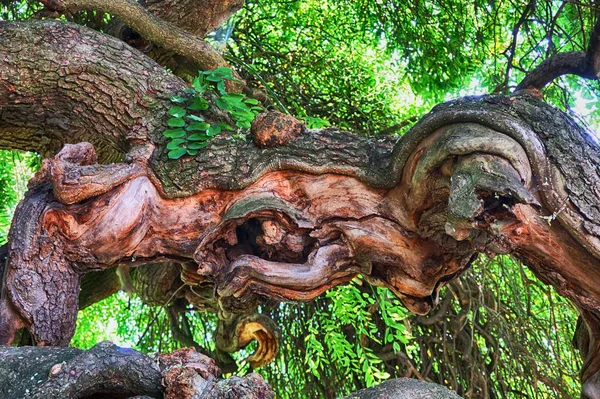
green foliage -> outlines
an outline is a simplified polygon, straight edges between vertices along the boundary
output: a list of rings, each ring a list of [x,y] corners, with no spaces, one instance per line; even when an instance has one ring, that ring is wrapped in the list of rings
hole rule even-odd
[[[40,2],[27,0],[0,0],[0,20],[24,20],[32,17],[36,11],[42,8]]]
[[[269,311],[270,316],[282,327],[282,349],[277,360],[260,370],[282,399],[323,397],[336,398],[372,384],[381,379],[408,376],[427,379],[450,387],[466,398],[576,398],[580,389],[577,377],[582,362],[571,344],[578,313],[569,302],[556,294],[552,288],[544,285],[523,265],[509,257],[500,256],[492,260],[482,257],[459,279],[449,284],[440,294],[441,302],[429,316],[416,316],[409,313],[387,289],[371,287],[360,280],[355,280],[348,286],[334,288],[309,304],[283,304]]]
[[[551,54],[561,51],[585,51],[589,33],[594,21],[594,5],[589,2],[536,1],[514,37],[513,30],[529,2],[434,0],[417,2],[405,0],[376,1],[366,0],[337,0],[281,1],[249,0],[236,18],[236,24],[226,56],[239,67],[245,81],[277,97],[273,104],[304,119],[308,116],[322,118],[334,125],[362,134],[375,134],[394,126],[402,126],[396,132],[403,133],[422,115],[438,102],[459,96],[510,91],[534,67]],[[566,110],[574,109],[595,130],[600,126],[600,83],[568,76],[559,79],[544,90],[547,101]],[[517,43],[512,54],[513,39]]]
[[[319,117],[305,117],[305,124],[307,128],[314,129],[319,129],[325,127],[331,126],[329,122],[326,120]]]
[[[22,153],[14,151],[0,150],[0,246],[6,242],[11,219],[16,206],[23,196],[27,189],[27,182],[36,170],[39,169],[39,157],[34,154],[28,153]]]
[[[192,83],[193,88],[186,89],[187,96],[175,96],[170,99],[175,104],[168,111],[171,118],[166,122],[171,129],[162,132],[164,136],[170,139],[167,145],[169,159],[178,159],[185,155],[195,156],[201,149],[207,147],[211,139],[225,130],[233,131],[234,127],[224,122],[210,124],[202,117],[201,112],[209,109],[209,99],[215,96],[215,103],[217,107],[228,115],[239,130],[233,135],[234,138],[245,139],[244,132],[249,129],[254,118],[262,109],[258,104],[257,100],[248,98],[243,94],[226,93],[225,80],[238,81],[234,77],[231,69],[222,67],[214,70],[201,72],[194,79]]]
[[[143,303],[140,298],[134,295],[130,296],[122,291],[80,311],[78,316],[76,332],[71,342],[72,346],[86,349],[104,340],[109,340],[125,347],[130,347],[146,353],[167,352],[183,347],[173,337],[168,316],[164,307],[160,306],[151,306]],[[217,321],[216,315],[189,311],[186,316],[194,335],[194,340],[200,345],[210,351],[215,350],[213,335],[216,329]]]

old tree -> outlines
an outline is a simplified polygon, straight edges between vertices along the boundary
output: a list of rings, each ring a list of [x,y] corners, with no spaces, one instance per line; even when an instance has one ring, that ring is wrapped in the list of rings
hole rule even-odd
[[[0,393],[6,397],[270,397],[270,387],[256,374],[219,380],[217,365],[226,371],[232,362],[224,353],[236,351],[255,339],[259,344],[248,359],[253,368],[263,366],[277,355],[281,334],[273,321],[256,308],[276,308],[279,302],[310,301],[329,289],[360,276],[365,285],[388,288],[413,314],[426,315],[440,303],[445,312],[449,306],[439,292],[468,270],[478,255],[513,255],[575,305],[581,316],[574,341],[582,357],[582,397],[600,398],[600,149],[590,134],[566,113],[543,101],[543,88],[567,74],[595,82],[600,76],[600,28],[597,3],[547,2],[505,6],[515,19],[497,17],[496,3],[475,2],[475,13],[494,14],[495,24],[510,23],[505,72],[494,94],[456,99],[436,106],[402,136],[363,136],[330,127],[318,128],[283,113],[292,100],[276,99],[277,95],[308,97],[310,81],[281,88],[262,79],[242,56],[243,39],[234,42],[239,58],[219,51],[204,38],[245,6],[240,0],[49,0],[38,2],[3,1],[4,11],[12,7],[12,19],[0,23],[0,148],[34,152],[44,158],[15,214],[1,257],[0,345],[16,345],[0,348]],[[104,342],[87,351],[68,347],[75,331],[78,311],[123,289],[134,291],[146,302],[160,304],[171,319],[174,338],[203,352],[191,335],[184,314],[190,309],[219,314],[215,350],[204,352],[216,358],[216,363],[191,349],[160,355],[157,360]],[[384,31],[391,15],[398,17],[396,30],[404,32],[450,14],[459,3],[436,1],[421,6],[392,2],[350,2],[352,7],[376,8]],[[549,26],[544,38],[547,47],[526,53],[546,56],[526,70],[517,62],[518,47],[528,45],[519,35],[522,26]],[[578,22],[581,51],[557,51],[578,36],[561,28],[563,18]],[[471,379],[472,388],[462,391],[467,397],[495,397],[492,390]],[[408,59],[436,41],[422,31],[416,36]],[[469,40],[468,26],[454,23],[448,39]],[[284,64],[293,58],[256,46],[257,58],[269,53]],[[413,386],[400,381],[389,389],[437,390],[437,386]],[[497,373],[497,347],[484,374]],[[336,101],[330,87],[322,106],[326,108]],[[417,120],[413,118],[385,130],[389,134]],[[513,68],[525,78],[511,85]],[[459,65],[465,60],[451,53],[446,56]],[[549,10],[550,17],[540,21],[540,10]],[[364,128],[350,117],[347,127]],[[259,10],[253,1],[244,12]],[[409,16],[405,26],[399,22],[404,12]],[[251,25],[240,28],[250,38]],[[424,317],[431,326],[441,320]],[[450,341],[449,332],[437,338]],[[443,80],[443,73],[429,78]]]

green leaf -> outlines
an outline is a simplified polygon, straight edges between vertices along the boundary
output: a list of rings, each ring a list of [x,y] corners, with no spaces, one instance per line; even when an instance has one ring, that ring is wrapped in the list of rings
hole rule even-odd
[[[187,147],[189,149],[196,150],[204,148],[208,146],[210,144],[207,142],[195,142],[193,143],[189,143]]]
[[[188,131],[206,131],[210,126],[211,125],[205,122],[192,122],[187,128]]]
[[[225,79],[233,78],[233,73],[231,69],[227,67],[220,67],[213,70],[205,71],[202,73],[208,77],[217,78],[227,78]]]
[[[255,116],[253,113],[246,111],[235,111],[231,112],[231,114],[235,119],[243,119],[251,121],[253,120]]]
[[[207,135],[211,137],[219,134],[222,130],[222,126],[220,124],[216,124],[211,126],[210,127],[206,132]]]
[[[195,90],[195,91],[200,93],[205,92],[208,87],[205,81],[204,75],[200,75],[196,77],[193,80],[192,84]]]
[[[182,127],[186,125],[185,120],[184,122],[183,118],[177,117],[179,118],[172,118],[168,120],[168,126],[173,127]]]
[[[222,129],[232,131],[235,129],[230,125],[224,122],[221,122],[220,124]]]
[[[240,120],[236,122],[236,126],[243,129],[247,129],[251,127],[251,123],[249,121],[245,120]]]
[[[232,103],[240,103],[244,100],[245,96],[244,94],[237,94],[233,93],[231,94],[227,94],[222,96],[221,98],[226,101]]]
[[[173,106],[169,109],[168,114],[176,118],[181,118],[186,114],[186,110],[178,106]]]
[[[179,147],[179,145],[186,142],[186,140],[184,139],[178,138],[170,141],[167,146],[167,149],[172,150],[173,150]]]
[[[203,122],[204,120],[204,119],[195,115],[189,115],[185,118],[198,122]]]
[[[222,81],[222,77],[213,75],[208,75],[206,78],[207,81],[214,82],[220,82]]]
[[[227,94],[225,87],[224,81],[222,80],[217,83],[217,88],[220,94],[223,95]]]
[[[196,94],[196,90],[191,88],[184,88],[183,91],[188,94]]]
[[[188,109],[194,111],[199,111],[206,110],[209,108],[208,103],[208,101],[201,97],[198,97],[189,107],[188,105]]]
[[[258,105],[259,103],[259,101],[255,99],[249,98],[248,98],[244,100],[245,103],[251,105]]]
[[[215,102],[218,107],[223,110],[231,110],[232,107],[231,107],[230,103],[229,103],[222,98],[217,98],[216,102]]]
[[[197,155],[198,151],[199,150],[193,150],[188,148],[187,151],[188,155],[193,156]]]
[[[172,96],[170,100],[175,103],[184,103],[187,99],[183,97],[179,96]]]
[[[164,131],[163,134],[165,137],[172,138],[177,138],[185,136],[186,133],[185,132],[183,129],[179,128],[180,129],[172,129]]]
[[[179,147],[175,149],[170,151],[169,150],[168,157],[171,159],[178,159],[180,158],[187,153],[187,149]]]
[[[192,141],[204,141],[209,139],[209,136],[205,135],[207,134],[202,134],[197,133],[190,135],[187,139],[187,140]]]

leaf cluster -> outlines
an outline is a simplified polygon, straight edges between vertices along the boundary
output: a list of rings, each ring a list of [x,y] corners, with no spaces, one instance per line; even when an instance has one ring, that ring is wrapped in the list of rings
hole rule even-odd
[[[175,104],[168,111],[170,118],[167,122],[170,129],[164,131],[163,135],[169,139],[167,146],[169,159],[178,159],[185,155],[195,156],[200,150],[208,146],[211,139],[226,130],[234,132],[234,127],[225,122],[209,123],[203,118],[201,112],[208,110],[210,106],[208,98],[216,96],[215,104],[231,118],[237,128],[246,131],[250,128],[255,117],[262,109],[258,104],[257,100],[248,98],[243,94],[227,93],[225,84],[225,80],[236,81],[230,68],[221,67],[213,70],[201,72],[194,79],[191,87],[184,90],[186,96],[173,96],[170,101]],[[233,136],[238,139],[245,137],[241,132]]]

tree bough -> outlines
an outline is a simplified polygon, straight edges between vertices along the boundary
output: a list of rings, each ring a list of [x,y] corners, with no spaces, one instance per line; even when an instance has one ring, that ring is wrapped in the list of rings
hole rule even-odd
[[[18,328],[27,327],[37,345],[67,346],[74,332],[81,275],[95,270],[155,263],[178,266],[178,277],[185,288],[180,295],[196,307],[216,309],[226,319],[245,327],[231,341],[222,336],[221,348],[243,346],[253,337],[262,342],[254,360],[258,366],[272,356],[276,339],[266,320],[238,319],[266,301],[309,301],[327,289],[362,274],[371,284],[389,287],[414,313],[425,314],[437,303],[439,289],[467,269],[477,253],[512,253],[522,260],[544,281],[575,302],[588,317],[588,358],[582,373],[586,395],[598,398],[598,324],[592,322],[600,313],[600,175],[600,148],[569,116],[526,94],[462,98],[436,107],[402,138],[362,138],[335,129],[309,130],[266,149],[249,142],[233,142],[224,132],[195,157],[168,160],[163,137],[170,95],[180,94],[186,85],[132,49],[127,59],[108,62],[65,55],[62,64],[48,61],[67,43],[94,38],[97,54],[122,54],[124,44],[80,27],[54,22],[27,25],[3,23],[0,47],[7,55],[0,61],[2,112],[0,119],[1,142],[16,142],[15,148],[53,153],[57,142],[66,146],[43,164],[23,202],[17,208],[10,234],[0,314],[0,344],[10,344]],[[32,49],[34,37],[54,36],[58,30],[61,37],[42,48],[48,62],[32,63],[11,53]],[[111,102],[124,105],[114,125],[90,123],[109,119]],[[224,115],[213,107],[204,117],[211,122],[223,121]],[[84,125],[71,111],[78,108],[91,119]],[[113,161],[123,157],[124,163],[98,164],[98,160]],[[35,139],[18,142],[23,133]],[[276,123],[267,127],[275,132],[281,129]],[[126,64],[132,74],[121,73]],[[29,33],[18,36],[24,25]]]

